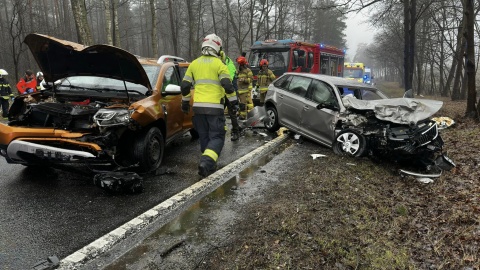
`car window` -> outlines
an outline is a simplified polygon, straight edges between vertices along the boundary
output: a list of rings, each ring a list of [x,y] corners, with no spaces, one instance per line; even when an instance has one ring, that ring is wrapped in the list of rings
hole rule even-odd
[[[164,75],[162,89],[162,91],[163,93],[167,85],[172,84],[176,85],[180,85],[180,80],[179,80],[177,72],[175,72],[175,68],[172,66],[166,70],[166,71]]]
[[[363,100],[375,100],[382,99],[382,97],[374,91],[369,89],[361,89],[361,96]]]
[[[312,80],[312,79],[300,76],[292,76],[292,78],[287,90],[300,96],[305,96],[307,92],[307,90]]]
[[[320,104],[321,103],[336,104],[336,99],[333,91],[334,91],[332,87],[324,82],[317,80],[313,80],[311,84],[311,87],[308,95],[307,98],[311,100]]]
[[[273,83],[275,87],[281,88],[285,88],[285,83],[288,79],[290,76],[286,75],[288,76],[284,76],[280,78]]]
[[[153,88],[156,84],[158,79],[158,75],[160,70],[160,66],[156,65],[142,65],[147,75],[151,85]]]

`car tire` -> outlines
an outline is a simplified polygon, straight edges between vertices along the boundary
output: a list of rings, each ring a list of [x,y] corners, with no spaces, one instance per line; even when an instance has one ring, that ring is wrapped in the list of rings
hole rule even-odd
[[[142,133],[134,139],[133,148],[133,160],[139,163],[139,170],[142,172],[149,172],[157,169],[161,165],[163,158],[165,146],[165,142],[162,134],[160,130],[156,127],[152,127],[147,131]]]
[[[199,139],[199,135],[197,131],[196,130],[192,128],[189,132],[191,136],[191,140],[193,140],[191,141]]]
[[[355,157],[361,157],[366,153],[367,147],[366,139],[364,135],[355,130],[351,129],[347,129],[342,131],[336,136],[332,147],[335,154],[342,155],[347,155]]]
[[[271,132],[275,132],[279,130],[280,126],[278,120],[278,113],[275,107],[271,106],[270,106],[266,108],[266,112],[267,116],[266,116],[264,124],[266,129]]]

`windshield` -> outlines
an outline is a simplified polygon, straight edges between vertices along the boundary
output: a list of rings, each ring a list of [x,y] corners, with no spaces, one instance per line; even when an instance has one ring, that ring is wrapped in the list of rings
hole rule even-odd
[[[349,69],[345,68],[344,73],[344,77],[347,78],[362,78],[363,76],[363,71],[360,69]]]
[[[158,79],[158,75],[160,71],[160,66],[156,65],[142,65],[147,75],[150,82],[150,84],[153,88],[156,84]]]
[[[288,67],[288,63],[289,51],[275,51],[255,50],[251,52],[249,59],[249,63],[251,67],[258,67],[261,60],[263,59],[267,59],[269,63],[269,68],[272,69],[282,69],[286,70]]]
[[[368,88],[361,88],[344,86],[340,86],[336,85],[339,90],[342,97],[349,95],[350,95],[358,99],[365,100],[371,100],[386,99],[389,97],[378,89]]]
[[[58,87],[58,90],[84,91],[107,92],[118,92],[125,93],[125,86],[129,90],[129,94],[146,94],[148,90],[145,86],[138,84],[127,82],[120,80],[109,78],[93,76],[72,76],[63,79],[61,83]]]

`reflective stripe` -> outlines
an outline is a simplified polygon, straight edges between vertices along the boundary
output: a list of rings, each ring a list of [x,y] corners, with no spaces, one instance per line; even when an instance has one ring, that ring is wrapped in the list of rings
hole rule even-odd
[[[187,75],[185,75],[183,79],[184,80],[191,82],[193,81],[193,78]]]
[[[230,101],[234,101],[238,100],[237,96],[236,95],[234,96],[228,97],[229,102]]]
[[[222,104],[208,103],[204,103],[194,102],[193,107],[204,107],[215,108],[219,108],[223,110],[224,109],[224,105]]]
[[[218,158],[218,154],[214,151],[209,149],[206,149],[202,155],[207,156],[211,158],[216,162]]]
[[[182,101],[190,101],[191,100],[191,96],[185,96],[187,97],[183,96],[182,97]]]
[[[219,77],[220,80],[224,78],[226,78],[230,79],[230,75],[228,74],[221,74]]]
[[[208,84],[221,85],[220,81],[216,80],[202,79],[203,80],[199,80],[195,81],[195,85],[202,84]],[[229,76],[230,75],[227,75],[227,79]]]

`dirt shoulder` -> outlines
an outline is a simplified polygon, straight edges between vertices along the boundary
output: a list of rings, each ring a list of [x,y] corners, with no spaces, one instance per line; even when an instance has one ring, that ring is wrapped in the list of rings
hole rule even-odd
[[[199,267],[203,269],[405,269],[480,269],[480,154],[480,124],[462,117],[465,110],[465,102],[446,101],[438,116],[450,116],[456,121],[455,125],[442,131],[442,136],[445,141],[445,149],[458,166],[453,171],[447,172],[430,184],[423,184],[411,177],[401,178],[396,172],[396,165],[386,162],[335,156],[331,150],[319,147],[319,152],[327,154],[327,158],[312,159],[306,145],[297,145],[290,160],[283,160],[283,171],[272,172],[273,177],[280,176],[282,180],[249,205],[241,219],[237,219],[235,234],[220,248],[212,249],[208,257]]]

